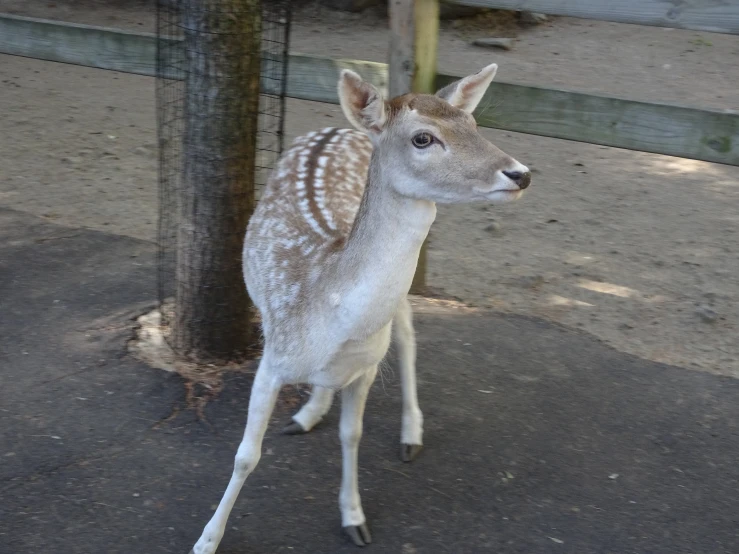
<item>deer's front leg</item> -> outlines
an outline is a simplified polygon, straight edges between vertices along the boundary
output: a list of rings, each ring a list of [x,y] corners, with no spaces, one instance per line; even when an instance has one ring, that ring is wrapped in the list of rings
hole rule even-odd
[[[262,441],[282,383],[271,373],[266,355],[262,361],[254,379],[249,402],[247,423],[244,435],[236,454],[233,473],[224,495],[211,519],[206,526],[200,538],[195,545],[190,554],[214,554],[223,536],[227,520],[239,493],[246,479],[256,466],[261,456]]]
[[[418,404],[416,374],[416,346],[415,335],[412,318],[412,308],[407,298],[400,304],[394,320],[394,332],[398,352],[403,400],[401,438],[401,459],[405,462],[409,462],[416,458],[422,449],[423,423],[423,415]]]
[[[354,381],[342,390],[342,405],[340,423],[340,436],[342,448],[342,481],[339,499],[343,529],[356,545],[363,546],[371,542],[371,536],[361,504],[361,500],[358,488],[358,449],[362,434],[363,424],[363,416],[368,394],[377,372],[376,365]]]

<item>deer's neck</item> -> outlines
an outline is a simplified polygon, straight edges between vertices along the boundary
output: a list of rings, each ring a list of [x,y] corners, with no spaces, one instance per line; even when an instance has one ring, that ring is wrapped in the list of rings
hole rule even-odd
[[[368,181],[352,231],[343,248],[337,254],[335,269],[327,284],[329,296],[337,303],[339,320],[352,339],[359,339],[373,335],[389,323],[395,314],[399,302],[407,295],[415,273],[421,248],[436,215],[436,205],[432,202],[400,196],[392,185],[392,172],[383,169],[378,159],[373,156],[369,171]]]

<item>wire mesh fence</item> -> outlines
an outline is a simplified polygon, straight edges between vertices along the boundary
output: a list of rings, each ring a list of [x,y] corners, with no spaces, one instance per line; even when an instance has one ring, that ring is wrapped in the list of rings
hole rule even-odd
[[[157,0],[157,119],[159,148],[158,291],[164,336],[177,353],[199,361],[234,361],[249,353],[258,340],[241,273],[241,250],[247,221],[271,170],[282,151],[290,21],[290,0]]]

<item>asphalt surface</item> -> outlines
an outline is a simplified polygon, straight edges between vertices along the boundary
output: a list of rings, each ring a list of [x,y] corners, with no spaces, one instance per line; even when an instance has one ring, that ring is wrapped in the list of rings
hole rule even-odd
[[[621,354],[586,335],[530,319],[450,311],[417,315],[419,394],[426,421],[425,450],[411,465],[399,462],[400,390],[392,364],[370,395],[360,456],[360,487],[375,541],[366,552],[414,553],[507,553],[715,554],[739,552],[739,384],[734,380],[652,363]],[[204,421],[186,406],[184,382],[177,376],[150,368],[127,355],[126,342],[132,335],[133,318],[155,304],[155,250],[152,244],[114,235],[57,226],[18,212],[0,209],[0,552],[10,554],[128,554],[187,553],[198,537],[226,485],[243,428],[250,383],[248,374],[229,374],[222,395],[206,404]],[[341,534],[337,502],[340,468],[336,406],[317,430],[303,437],[279,434],[293,407],[281,401],[265,441],[262,461],[243,489],[218,553],[357,553]]]

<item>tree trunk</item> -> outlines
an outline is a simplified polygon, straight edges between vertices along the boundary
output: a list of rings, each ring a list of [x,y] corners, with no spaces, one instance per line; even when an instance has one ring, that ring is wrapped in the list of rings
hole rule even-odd
[[[256,341],[252,323],[252,308],[244,284],[241,264],[244,233],[255,204],[255,169],[259,104],[261,0],[182,0],[182,19],[184,27],[185,64],[184,151],[183,183],[178,200],[180,223],[178,228],[174,344],[179,354],[202,362],[239,360]]]
[[[408,92],[425,93],[433,93],[436,74],[440,0],[390,0],[389,7],[390,30],[389,77],[389,96],[394,97]],[[411,286],[410,293],[422,294],[426,289],[427,259],[428,243],[424,242],[420,252],[418,263]]]

